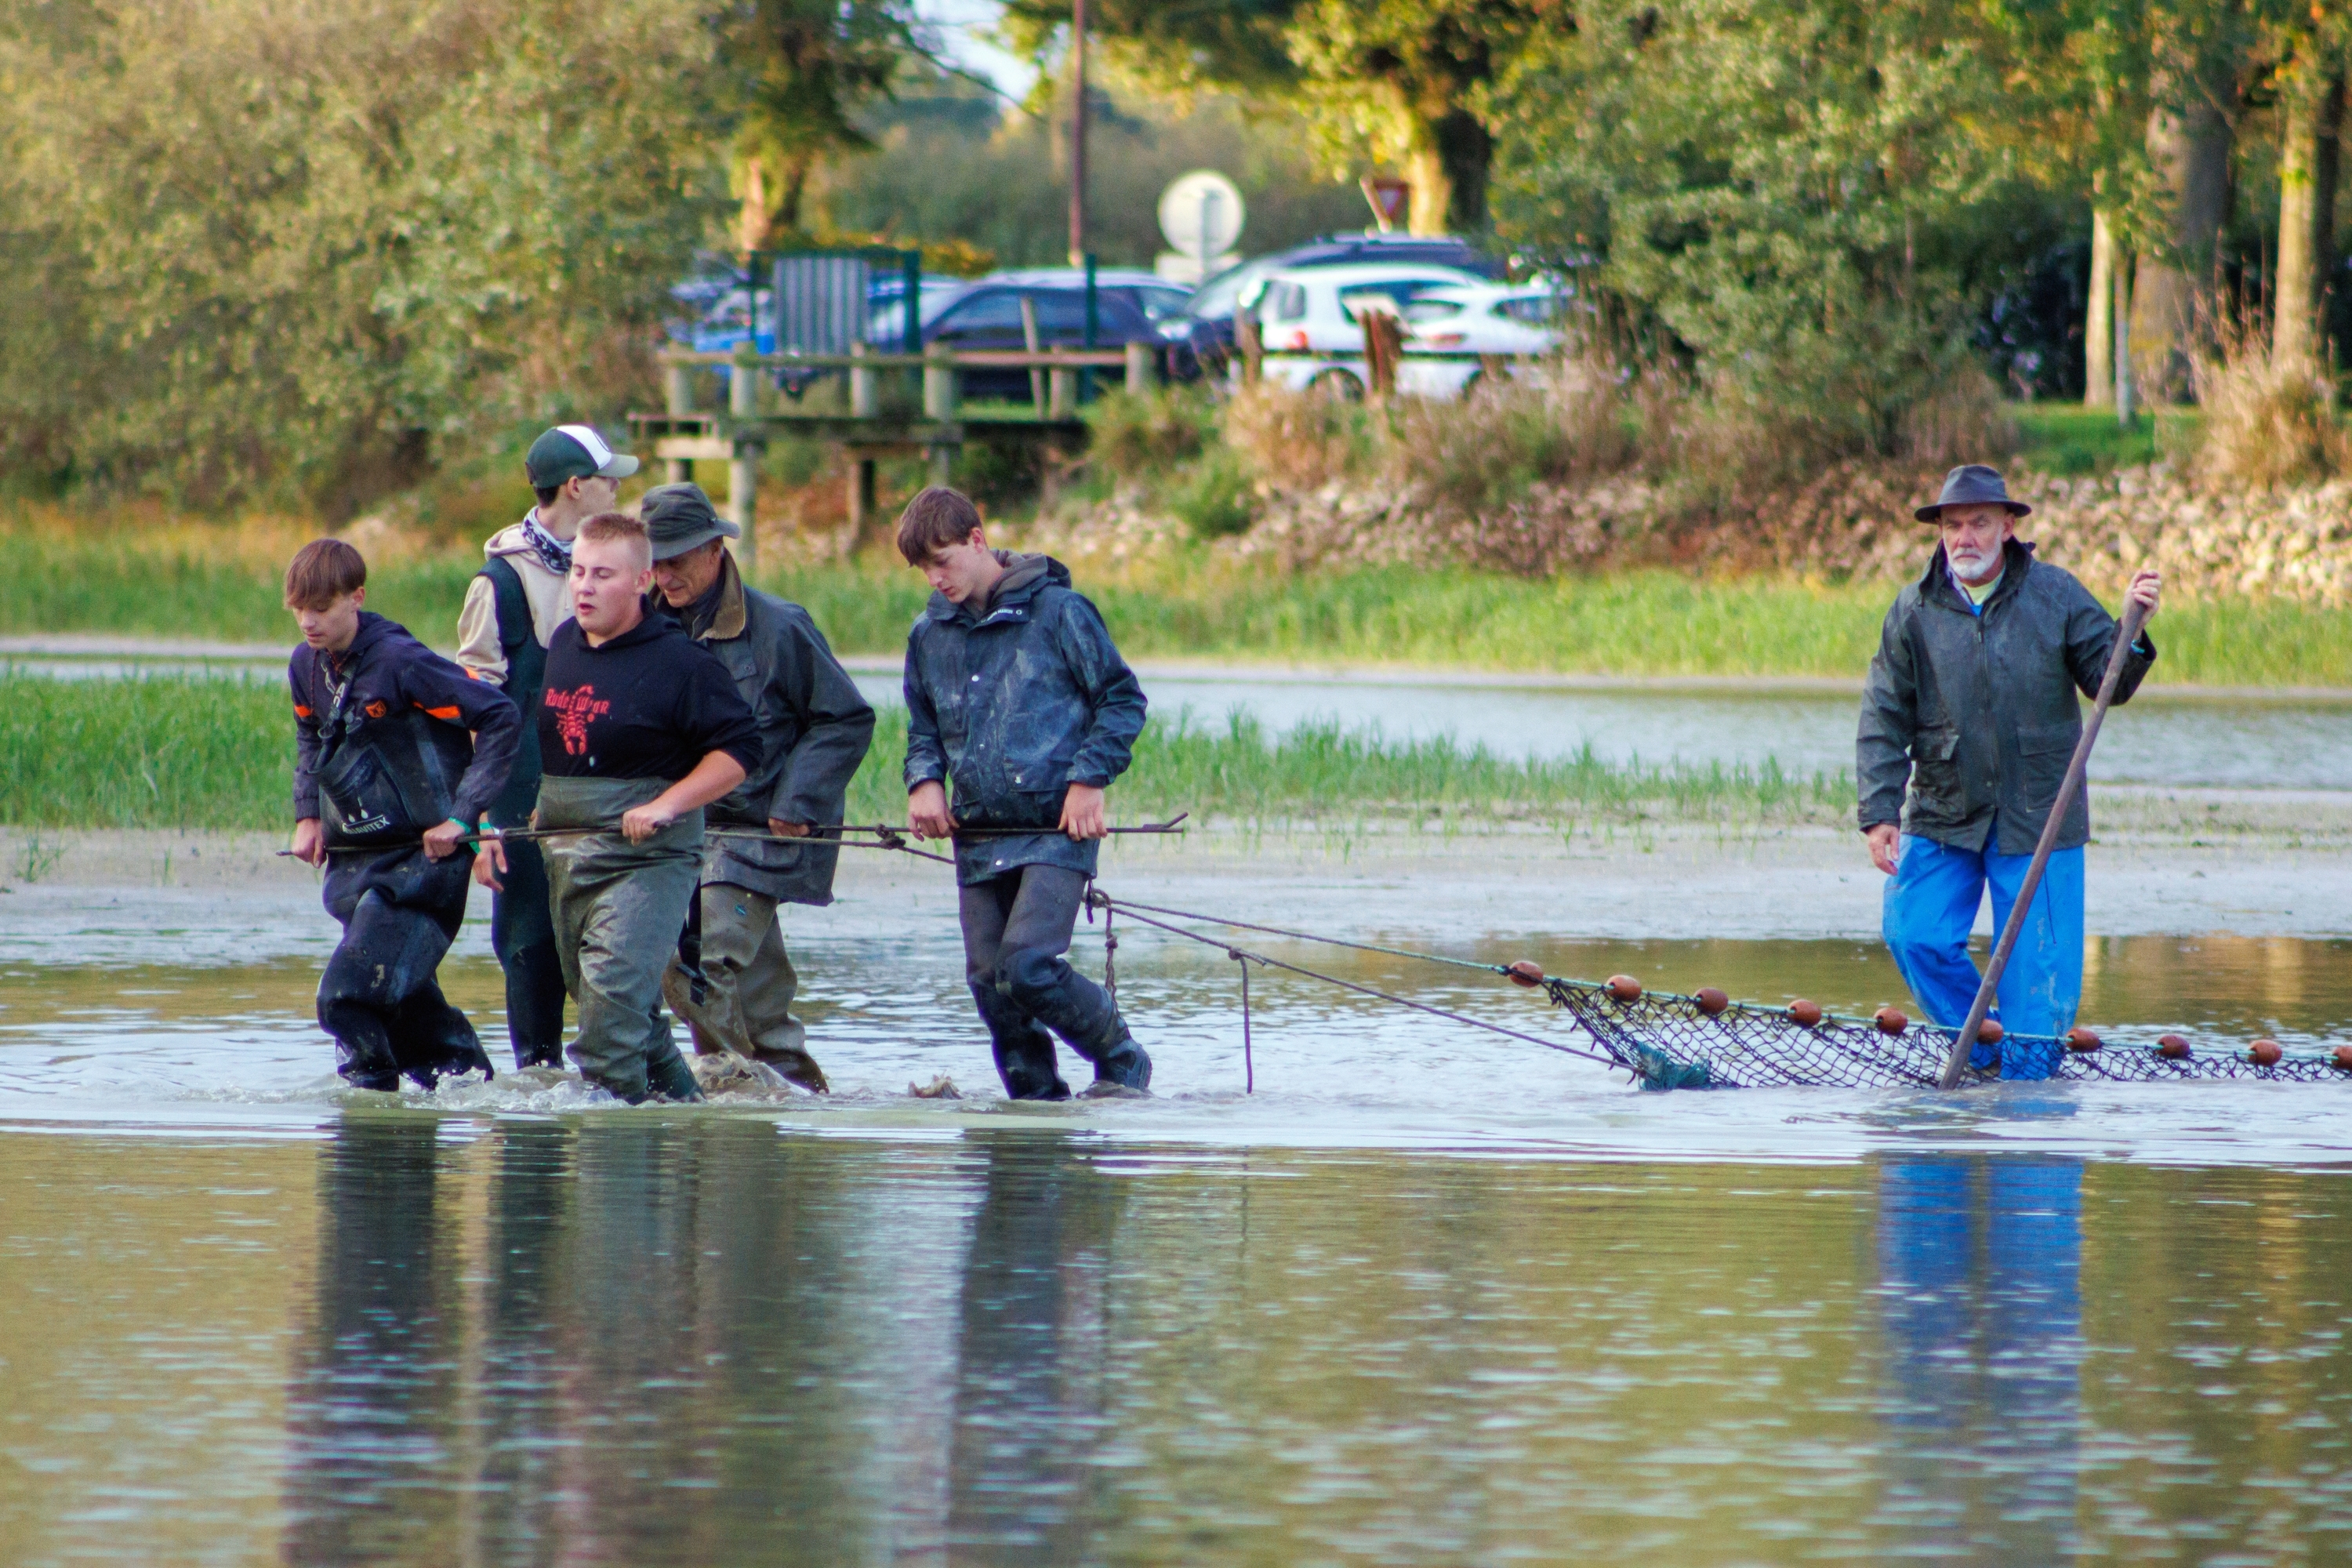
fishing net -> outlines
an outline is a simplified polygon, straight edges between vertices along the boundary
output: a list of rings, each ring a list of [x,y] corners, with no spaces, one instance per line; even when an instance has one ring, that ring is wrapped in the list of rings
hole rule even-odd
[[[1932,1088],[1938,1086],[1956,1030],[1907,1022],[1899,1033],[1887,1033],[1875,1021],[1822,1015],[1817,1023],[1803,1023],[1789,1010],[1724,1002],[1713,1011],[1697,997],[1546,976],[1541,984],[1553,1004],[1566,1011],[1612,1058],[1650,1089],[1774,1087]],[[2275,1062],[2257,1061],[2247,1048],[2187,1048],[2187,1055],[2168,1055],[2164,1044],[2102,1042],[2091,1049],[2072,1048],[2064,1039],[2013,1035],[1975,1049],[1964,1083],[1996,1080],[2004,1057],[2031,1077],[2128,1081],[2237,1079],[2312,1081],[2352,1076],[2337,1057],[2278,1050]]]

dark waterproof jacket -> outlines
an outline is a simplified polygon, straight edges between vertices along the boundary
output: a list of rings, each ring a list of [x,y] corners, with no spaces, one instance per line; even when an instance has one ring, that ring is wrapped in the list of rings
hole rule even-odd
[[[739,788],[707,809],[709,826],[764,830],[770,818],[820,826],[842,822],[849,784],[870,747],[876,716],[803,607],[745,586],[731,554],[724,556],[713,609],[706,625],[687,624],[686,630],[724,665],[758,722],[762,758]],[[710,837],[705,845],[702,881],[740,886],[788,903],[829,904],[839,849],[828,845]]]
[[[2008,542],[2004,575],[1979,616],[1952,582],[1940,544],[1919,581],[1904,587],[1885,619],[1862,702],[1857,751],[1858,818],[1863,830],[1899,820],[1904,832],[1970,851],[2030,855],[2038,842],[2082,730],[2079,694],[2095,697],[2119,624],[2070,573],[2033,559],[2031,543]],[[2143,635],[2126,656],[2114,701],[2127,701],[2157,658],[2153,644]],[[2087,791],[2078,794],[2063,820],[2056,848],[2076,848],[2089,838]]]
[[[422,645],[398,624],[364,611],[352,644],[338,658],[304,646],[295,649],[289,667],[298,739],[293,798],[296,818],[323,817],[331,842],[365,842],[371,837],[412,837],[450,817],[474,825],[505,785],[520,739],[521,716],[507,696]]]
[[[952,783],[952,814],[961,827],[1039,827],[1036,836],[960,838],[956,848],[959,882],[971,884],[1031,864],[1058,865],[1092,876],[1098,845],[1075,842],[1055,830],[1069,784],[1106,786],[1125,771],[1146,717],[1146,697],[1090,601],[1072,591],[1067,567],[1044,556],[1005,556],[1008,568],[982,616],[935,593],[911,629],[903,680],[909,721],[905,780],[908,789],[942,778]]]

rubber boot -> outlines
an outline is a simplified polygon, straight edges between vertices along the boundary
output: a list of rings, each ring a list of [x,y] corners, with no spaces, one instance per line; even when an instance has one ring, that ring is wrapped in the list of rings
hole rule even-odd
[[[1148,1093],[1152,1073],[1152,1063],[1149,1056],[1122,1024],[1118,1037],[1095,1058],[1096,1086],[1110,1085],[1140,1093]]]
[[[388,1047],[373,1050],[356,1045],[351,1040],[339,1038],[335,1041],[338,1060],[337,1072],[351,1088],[383,1092],[395,1092],[399,1089],[401,1075],[390,1054]]]
[[[706,1097],[688,1065],[673,1045],[649,1058],[647,1064],[647,1084],[650,1097],[679,1103],[703,1102]]]
[[[1057,1101],[1071,1099],[1071,1091],[1057,1071],[1053,1040],[1044,1028],[989,983],[972,983],[970,987],[981,1016],[990,1031],[993,1057],[1006,1095],[1013,1100]]]

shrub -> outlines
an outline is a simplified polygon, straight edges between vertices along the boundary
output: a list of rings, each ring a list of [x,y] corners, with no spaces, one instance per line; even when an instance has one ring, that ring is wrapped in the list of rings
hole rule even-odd
[[[1139,478],[1165,471],[1199,458],[1214,435],[1217,409],[1204,387],[1175,387],[1139,395],[1117,389],[1087,407],[1084,415],[1090,428],[1089,451],[1093,462],[1114,477]]]
[[[2210,347],[2192,362],[2193,384],[2205,418],[2193,468],[2201,479],[2257,486],[2322,480],[2352,468],[2352,444],[2336,410],[2336,387],[2333,371],[2320,359],[2276,359],[2259,321],[2224,321],[2210,332]]]

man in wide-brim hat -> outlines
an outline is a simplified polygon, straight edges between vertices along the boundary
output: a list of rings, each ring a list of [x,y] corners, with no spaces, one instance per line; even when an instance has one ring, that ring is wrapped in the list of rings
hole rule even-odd
[[[839,850],[831,837],[810,832],[842,822],[849,784],[869,749],[876,716],[804,607],[750,587],[725,542],[741,533],[693,483],[671,483],[646,491],[639,509],[651,543],[656,587],[688,635],[723,664],[759,725],[761,759],[740,785],[708,808],[709,823],[719,831],[706,839],[696,903],[664,981],[665,998],[688,1026],[698,1055],[730,1051],[763,1063],[801,1087],[822,1093],[828,1084],[791,1008],[799,987],[778,917],[781,905],[829,905]]]
[[[1916,511],[1942,536],[1921,578],[1905,586],[1886,616],[1862,702],[1857,754],[1858,818],[1875,866],[1886,875],[1883,933],[1907,985],[1928,1018],[1948,1028],[1964,1023],[1981,979],[1967,947],[1988,887],[1996,931],[2004,926],[2082,731],[2078,695],[2096,695],[2119,624],[2070,573],[2038,560],[2014,527],[2032,509],[2010,497],[1997,470],[1973,463],[1951,469],[1937,501]],[[2059,1037],[2072,1026],[2081,994],[2084,940],[2084,847],[2090,834],[2086,791],[2072,801],[1992,1010],[2012,1039],[1974,1048],[1977,1068],[1999,1064],[2002,1078],[2047,1078],[2055,1068],[2054,1048],[2013,1038]],[[2156,648],[2144,633],[2128,650],[2114,701],[2127,701],[2155,660]],[[2139,571],[2126,592],[2153,617],[2161,586],[2156,571]]]

